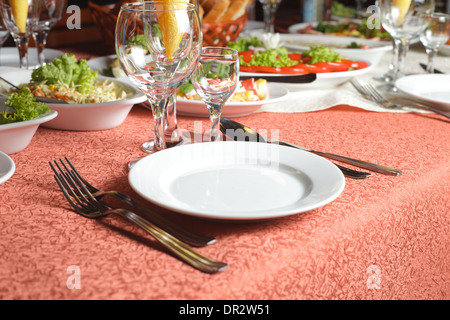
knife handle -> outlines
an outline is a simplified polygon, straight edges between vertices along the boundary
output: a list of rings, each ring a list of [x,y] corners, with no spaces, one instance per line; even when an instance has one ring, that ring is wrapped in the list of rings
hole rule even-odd
[[[324,157],[330,159],[353,165],[357,167],[369,170],[375,172],[387,175],[397,176],[401,175],[401,171],[393,168],[360,160],[325,152],[314,150],[308,148],[302,147],[292,144],[286,142],[278,141],[279,144],[282,145],[293,147],[319,155]],[[276,143],[274,140],[272,143]]]

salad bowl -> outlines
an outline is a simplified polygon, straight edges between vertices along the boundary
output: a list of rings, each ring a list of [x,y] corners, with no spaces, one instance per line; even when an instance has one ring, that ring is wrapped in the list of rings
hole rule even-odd
[[[58,112],[58,117],[44,123],[41,125],[49,128],[76,131],[91,131],[106,130],[114,128],[122,124],[134,105],[146,101],[145,95],[129,82],[123,79],[110,78],[101,76],[98,76],[97,80],[109,80],[114,82],[115,88],[126,93],[126,98],[119,100],[108,102],[96,103],[74,104],[73,103],[49,104],[50,109]],[[25,84],[30,82],[32,70],[10,69],[4,69],[0,68],[0,75],[15,85]],[[7,84],[2,84],[3,93],[11,88]]]
[[[25,149],[30,143],[40,125],[43,125],[47,122],[51,121],[57,117],[58,113],[57,111],[51,110],[51,111],[41,115],[36,118],[29,120],[4,124],[0,124],[0,151],[1,151],[7,154],[12,154],[17,153]],[[0,100],[0,113],[6,110],[5,102],[6,98],[1,97]]]

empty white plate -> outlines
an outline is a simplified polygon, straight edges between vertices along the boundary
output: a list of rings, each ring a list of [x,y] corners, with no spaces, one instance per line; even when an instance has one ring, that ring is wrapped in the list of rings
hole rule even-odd
[[[402,92],[426,103],[430,102],[444,110],[450,111],[450,75],[444,74],[422,74],[418,75],[414,75],[402,77],[395,82],[395,86]]]
[[[162,207],[181,213],[212,219],[241,220],[252,220],[276,218],[308,211],[329,203],[339,196],[345,185],[345,180],[341,171],[331,162],[313,154],[292,148],[267,143],[226,141],[218,142],[199,143],[167,149],[148,156],[137,162],[129,172],[129,183],[134,190],[144,198]]]

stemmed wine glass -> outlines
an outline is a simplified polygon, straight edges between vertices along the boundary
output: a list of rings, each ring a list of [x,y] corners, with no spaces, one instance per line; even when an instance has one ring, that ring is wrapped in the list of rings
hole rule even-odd
[[[166,108],[171,98],[182,84],[190,78],[198,62],[201,48],[202,38],[200,21],[194,5],[188,3],[172,2],[145,1],[145,2],[128,3],[122,6],[117,19],[115,35],[116,53],[123,69],[131,81],[146,95],[151,106],[154,120],[154,141],[152,153],[166,148],[166,142],[164,129]],[[131,160],[130,165],[135,162]]]
[[[398,58],[394,60],[394,69],[392,82],[378,87],[382,92],[395,92],[396,90],[394,83],[399,78],[403,76],[403,68],[407,52],[408,52],[411,39],[418,37],[421,32],[426,28],[427,23],[427,19],[434,10],[434,0],[379,0],[380,14],[380,20],[383,27],[392,37],[398,48]]]
[[[3,24],[1,20],[0,23],[0,50],[3,46],[3,45],[10,35],[9,31],[6,28]]]
[[[209,141],[217,141],[220,137],[220,133],[219,126],[222,107],[226,101],[234,92],[239,81],[239,59],[238,52],[234,49],[219,47],[204,47],[201,54],[199,64],[191,79],[195,90],[206,104],[210,115],[211,125]]]
[[[14,40],[19,52],[19,64],[20,68],[28,68],[28,43],[33,27],[38,23],[40,6],[40,0],[1,0],[0,5],[1,15],[4,23]]]
[[[433,60],[439,49],[443,45],[447,42],[450,36],[450,15],[442,13],[435,13],[430,16],[428,25],[425,30],[421,33],[420,38],[421,43],[423,44],[426,50],[428,57],[427,67],[426,71],[429,73],[433,73],[434,70],[433,65]]]
[[[46,46],[47,38],[48,34],[50,30],[62,17],[62,15],[67,5],[67,0],[41,0],[41,7],[39,19],[38,23],[33,29],[33,37],[35,41],[38,54],[38,66],[45,64],[45,60],[44,51]]]
[[[264,30],[267,33],[274,33],[274,29],[275,15],[281,0],[259,0],[263,8],[264,22],[265,25]]]

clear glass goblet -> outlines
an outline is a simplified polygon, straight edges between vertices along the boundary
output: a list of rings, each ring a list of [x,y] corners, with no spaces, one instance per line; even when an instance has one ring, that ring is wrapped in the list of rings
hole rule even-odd
[[[46,63],[45,58],[44,51],[46,46],[47,38],[48,34],[50,30],[62,17],[62,15],[65,10],[67,6],[67,0],[41,0],[41,8],[40,13],[39,20],[37,24],[33,29],[32,33],[35,41],[38,54],[38,65],[33,67],[37,67]]]
[[[434,58],[439,50],[439,48],[447,42],[450,36],[450,15],[442,13],[435,13],[430,16],[428,24],[425,30],[420,34],[420,40],[423,45],[424,46],[428,56],[427,69],[426,71],[429,73],[433,73],[434,70],[433,65]]]
[[[384,92],[397,92],[394,84],[396,80],[404,75],[403,71],[406,56],[409,49],[410,41],[414,38],[418,37],[421,32],[426,28],[427,23],[427,19],[434,10],[434,0],[379,0],[380,14],[380,21],[383,27],[392,37],[398,49],[398,55],[394,62],[393,78],[391,82],[377,88]]]
[[[274,29],[275,15],[279,6],[281,2],[281,0],[258,0],[261,4],[263,9],[264,23],[265,24],[264,31],[267,33],[274,33]]]
[[[201,54],[199,64],[191,79],[195,90],[207,106],[210,115],[211,125],[209,141],[215,141],[220,140],[220,132],[219,127],[222,108],[227,99],[233,94],[239,81],[239,59],[238,52],[233,49],[221,47],[204,47]]]
[[[40,0],[0,0],[0,11],[3,22],[13,38],[18,49],[19,53],[19,64],[20,68],[28,68],[28,45],[30,36],[34,26],[38,23],[40,6]]]
[[[146,95],[151,106],[154,120],[154,141],[152,153],[166,148],[165,125],[165,115],[167,106],[177,89],[190,78],[198,62],[201,48],[202,38],[200,21],[194,5],[188,3],[172,2],[145,1],[145,2],[128,3],[122,6],[117,19],[115,35],[116,52],[123,70],[131,81]]]
[[[3,24],[4,23],[0,23],[0,50],[3,46],[3,45],[6,41],[10,35],[10,33]],[[1,59],[0,61],[0,66],[1,64]],[[1,58],[1,53],[0,56]]]

